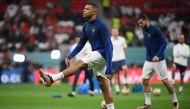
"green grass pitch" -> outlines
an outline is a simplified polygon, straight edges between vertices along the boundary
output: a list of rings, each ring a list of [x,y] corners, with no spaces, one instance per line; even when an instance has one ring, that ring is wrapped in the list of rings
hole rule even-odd
[[[93,97],[91,97],[87,95],[78,95],[74,98],[70,98],[66,95],[70,92],[71,88],[72,87],[67,84],[62,84],[57,86],[53,86],[49,88],[46,88],[41,85],[24,84],[20,84],[14,85],[8,84],[10,85],[0,85],[0,109],[101,109],[100,104],[102,100],[102,96],[101,95],[97,95]],[[136,107],[144,103],[144,97],[143,93],[139,94],[130,93],[129,95],[122,95],[116,96],[113,92],[114,97],[115,109],[136,109]],[[153,85],[152,88],[159,87],[163,90],[161,96],[157,97],[153,96],[152,99],[152,105],[153,105],[152,109],[172,109],[171,101],[171,97],[167,92],[166,88],[163,87],[163,85]],[[180,102],[180,109],[190,109],[190,85],[186,84],[184,88],[185,89],[185,93],[186,94],[182,95],[177,94]],[[53,95],[60,95],[63,97],[59,98],[52,98]],[[178,88],[178,85],[175,85],[176,88]]]

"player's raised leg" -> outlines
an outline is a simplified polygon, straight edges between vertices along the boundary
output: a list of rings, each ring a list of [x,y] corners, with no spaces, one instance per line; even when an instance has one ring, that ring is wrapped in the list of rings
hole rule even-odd
[[[46,83],[45,86],[47,87],[51,86],[53,82],[57,81],[65,77],[67,77],[71,76],[81,69],[82,68],[84,68],[88,66],[89,65],[80,60],[77,61],[77,62],[67,68],[63,71],[55,75],[51,75],[51,76],[46,73],[41,69],[39,70],[40,76],[44,81]]]

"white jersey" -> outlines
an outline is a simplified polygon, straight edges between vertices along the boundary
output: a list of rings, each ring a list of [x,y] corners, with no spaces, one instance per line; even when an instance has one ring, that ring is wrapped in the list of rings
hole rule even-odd
[[[77,61],[79,59],[80,59],[84,57],[88,54],[92,52],[91,45],[90,46],[89,42],[87,42],[81,51],[75,56]],[[73,44],[70,51],[74,51],[73,50],[77,45],[77,43],[76,43],[74,44]]]
[[[111,39],[113,46],[113,55],[112,62],[123,60],[125,60],[125,53],[124,48],[127,48],[127,44],[124,38],[120,36],[116,38],[115,39],[112,35]]]
[[[174,63],[181,64],[179,65],[187,66],[187,60],[190,55],[190,49],[188,45],[184,43],[185,44],[179,44],[179,43],[175,45],[173,49]]]

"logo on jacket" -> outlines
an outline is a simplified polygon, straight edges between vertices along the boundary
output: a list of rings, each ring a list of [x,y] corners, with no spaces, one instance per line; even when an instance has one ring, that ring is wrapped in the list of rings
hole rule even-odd
[[[93,34],[95,32],[95,28],[93,28],[92,30]]]
[[[150,37],[150,34],[148,34],[148,37]]]

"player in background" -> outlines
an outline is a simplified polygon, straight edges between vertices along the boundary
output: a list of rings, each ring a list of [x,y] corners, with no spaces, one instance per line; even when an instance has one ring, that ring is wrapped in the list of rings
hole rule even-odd
[[[93,70],[88,70],[87,68],[83,68],[78,71],[77,72],[75,75],[74,80],[72,84],[72,92],[68,94],[68,96],[73,97],[76,95],[75,90],[76,92],[77,82],[77,81],[82,71],[86,72],[85,73],[85,78],[84,82],[85,82],[87,78],[89,81],[90,91],[89,89],[89,94],[92,96],[95,94],[94,91],[93,74]],[[81,51],[76,55],[74,60],[78,60],[84,57],[92,52],[91,47],[89,43],[90,42],[87,42]],[[75,46],[76,47],[80,40],[80,36],[78,35],[76,35],[75,38],[75,42],[71,47],[71,51],[74,50]]]
[[[119,30],[116,28],[112,28],[111,33],[111,39],[113,46],[113,50],[112,67],[112,71],[114,75],[113,77],[114,79],[113,83],[115,86],[116,94],[118,95],[120,94],[119,77],[119,72],[121,69],[124,73],[124,88],[125,92],[129,92],[129,88],[127,82],[127,72],[128,68],[126,64],[126,57],[125,59],[127,48],[127,44],[125,40],[122,36],[119,36]]]
[[[83,28],[82,34],[80,40],[80,41],[72,52],[70,53],[69,54],[65,60],[68,64],[70,63],[70,59],[74,57],[77,53],[79,53],[86,43],[88,40],[92,48],[92,52],[88,55],[75,62],[75,63],[63,71],[55,75],[50,76],[41,69],[40,70],[39,72],[42,79],[46,82],[45,86],[47,87],[51,86],[54,82],[61,79],[65,77],[69,77],[74,74],[79,70],[82,68],[88,67],[89,69],[93,69],[93,72],[97,79],[100,85],[104,99],[106,103],[106,108],[109,109],[114,109],[113,99],[110,86],[110,80],[112,77],[111,69],[112,53],[113,48],[112,45],[110,36],[109,31],[106,25],[97,15],[98,7],[95,3],[89,2],[85,5],[85,6],[83,10],[83,17],[87,19],[87,22],[84,23]]]
[[[144,89],[145,103],[143,106],[137,107],[137,109],[150,109],[151,107],[151,96],[150,83],[150,79],[154,74],[156,72],[159,78],[166,87],[167,88],[169,93],[171,94],[173,106],[173,109],[179,109],[179,105],[175,89],[168,79],[167,68],[165,60],[164,51],[167,45],[166,39],[164,37],[161,31],[158,27],[155,26],[150,24],[149,19],[147,15],[143,15],[138,18],[138,23],[141,28],[142,28],[143,32],[144,39],[146,50],[146,59],[143,67],[142,76],[142,81]]]
[[[172,68],[172,78],[175,83],[175,73],[177,69],[179,69],[180,75],[180,83],[179,90],[179,94],[183,94],[184,78],[185,72],[186,70],[188,57],[190,56],[190,49],[188,45],[186,43],[185,45],[185,40],[184,35],[180,35],[178,39],[178,42],[173,48],[174,64]]]

